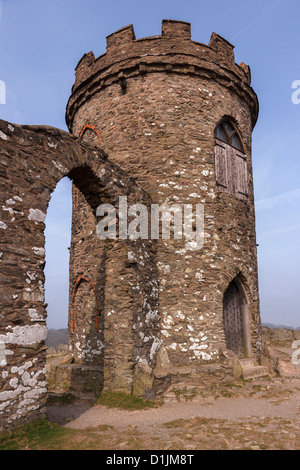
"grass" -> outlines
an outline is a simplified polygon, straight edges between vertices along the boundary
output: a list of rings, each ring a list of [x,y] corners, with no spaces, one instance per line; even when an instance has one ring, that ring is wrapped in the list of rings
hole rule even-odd
[[[181,418],[164,423],[164,427],[171,429],[172,428],[183,428],[189,426],[189,425],[191,421],[196,422],[197,426],[205,426],[211,423],[213,420],[208,418],[200,417],[196,417],[198,418],[186,419]]]
[[[0,450],[138,450],[142,449],[153,450],[218,450],[222,449],[281,450],[300,449],[300,419],[296,413],[292,420],[274,416],[249,418],[234,420],[208,418],[201,416],[188,419],[177,419],[170,421],[166,419],[164,423],[152,427],[151,432],[147,427],[121,424],[116,426],[103,423],[99,426],[82,429],[72,429],[63,427],[46,420],[37,420],[11,432],[0,433]],[[104,392],[98,400],[100,404],[108,407],[129,410],[142,410],[159,406],[160,404],[131,395]],[[290,397],[292,392],[283,387],[267,390],[263,384],[258,383],[244,389],[246,399],[254,389],[257,393],[265,393],[268,398],[273,400],[283,396]],[[218,391],[218,396],[222,396],[222,392],[231,393],[234,397],[244,384],[240,381],[223,383],[219,390],[215,387],[207,390],[211,395]],[[56,398],[62,399],[66,405],[72,403],[72,395],[64,395]]]
[[[64,442],[70,438],[73,433],[73,430],[67,429],[50,422],[46,420],[40,419],[26,425],[14,432],[8,433],[4,433],[0,435],[0,450],[17,450],[28,449],[32,450],[47,449],[60,449],[64,447]]]
[[[266,450],[300,449],[299,421],[288,420],[270,417],[251,420],[230,422],[226,420],[198,417],[189,419],[179,419],[168,422],[148,433],[138,427],[129,425],[126,429],[122,426],[120,428],[102,424],[100,426],[82,429],[71,429],[60,426],[46,420],[40,420],[30,423],[15,431],[0,434],[0,450],[144,450],[184,450],[201,449],[205,450],[236,449]]]
[[[174,428],[181,428],[186,424],[186,420],[182,418],[168,422],[164,423],[164,427],[171,429]]]
[[[231,382],[226,382],[224,385],[225,387],[230,388],[242,388],[244,385],[244,383],[242,384]]]
[[[197,393],[196,388],[189,390],[185,387],[184,389],[180,389],[175,387],[172,390],[173,394],[174,393],[177,400],[177,401],[181,401],[181,397],[182,398],[186,401],[191,400],[196,397]]]
[[[156,403],[136,396],[120,392],[103,392],[96,402],[96,404],[106,406],[109,408],[115,408],[129,410],[141,410],[156,407]]]
[[[43,419],[28,424],[12,432],[0,433],[0,450],[105,450],[118,449],[123,450],[127,449],[136,450],[150,449],[153,444],[153,437],[142,433],[136,427],[128,426],[125,433],[123,429],[118,430],[109,425],[102,425],[81,430],[68,429]],[[160,438],[156,441],[158,448],[165,448],[168,442],[162,442]]]

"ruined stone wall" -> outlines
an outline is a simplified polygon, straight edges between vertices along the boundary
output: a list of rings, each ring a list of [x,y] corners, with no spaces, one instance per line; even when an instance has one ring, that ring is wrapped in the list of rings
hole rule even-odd
[[[133,375],[136,367],[143,363],[149,382],[156,359],[156,351],[160,345],[160,320],[158,306],[158,279],[155,246],[149,241],[111,240],[100,240],[95,231],[97,219],[79,189],[74,185],[73,194],[73,205],[72,236],[70,252],[70,268],[69,344],[71,352],[76,363],[99,365],[103,370],[103,389],[132,393],[134,386]],[[98,328],[99,335],[92,334],[90,341],[87,332]],[[126,192],[129,200],[135,196]],[[114,201],[118,208],[117,197]]]
[[[117,164],[135,178],[139,185],[149,192],[153,202],[171,204],[204,204],[205,232],[204,246],[199,250],[193,251],[186,249],[185,240],[159,240],[157,244],[157,264],[159,271],[159,296],[162,343],[158,358],[165,368],[211,363],[219,360],[220,347],[224,347],[223,295],[231,280],[238,276],[244,287],[248,300],[252,357],[260,358],[260,325],[251,151],[251,134],[258,115],[258,104],[256,96],[250,85],[250,69],[245,64],[237,65],[234,59],[233,46],[216,34],[212,35],[209,46],[190,40],[190,27],[188,23],[173,21],[163,21],[162,35],[148,38],[136,39],[131,25],[107,37],[107,52],[96,59],[91,51],[83,57],[76,68],[76,77],[66,115],[70,131],[80,137],[88,124],[98,131],[93,137]],[[214,150],[214,129],[223,116],[230,116],[236,123],[246,150],[249,194],[247,201],[217,191]]]
[[[45,372],[47,327],[46,322],[47,315],[44,294],[45,241],[44,232],[46,214],[52,191],[64,176],[70,177],[93,213],[102,202],[115,204],[120,196],[128,195],[128,199],[149,204],[149,196],[118,167],[110,162],[103,150],[81,142],[67,133],[47,126],[22,126],[0,121],[0,332],[0,428],[10,427],[42,415],[47,397],[47,386]],[[85,348],[91,346],[96,356],[106,350],[108,355],[100,360],[109,368],[108,376],[112,382],[117,377],[130,391],[134,387],[137,365],[141,359],[150,368],[144,371],[147,377],[154,366],[156,346],[159,340],[157,298],[153,294],[151,282],[155,279],[155,248],[150,241],[142,246],[125,240],[121,243],[107,242],[106,251],[107,264],[105,273],[106,295],[104,300],[99,293],[95,269],[88,271],[88,276],[95,287],[95,292],[84,278],[79,286],[79,303],[75,303],[75,323],[83,320],[80,306],[84,299],[90,314],[88,318],[91,328],[82,332],[80,357],[87,356]],[[129,262],[142,254],[146,256],[143,264]],[[93,263],[98,269],[98,277],[101,272],[101,260],[94,258]],[[123,368],[121,346],[129,358]],[[149,336],[148,344],[139,340],[144,334]],[[98,301],[101,308],[95,311],[95,306]],[[88,251],[85,260],[91,261]],[[138,284],[140,295],[135,295]],[[86,220],[81,215],[81,220],[84,225]],[[91,230],[95,230],[96,226],[90,225]]]

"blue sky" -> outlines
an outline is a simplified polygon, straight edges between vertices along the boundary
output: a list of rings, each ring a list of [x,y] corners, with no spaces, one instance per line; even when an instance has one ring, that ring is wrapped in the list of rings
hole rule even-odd
[[[0,5],[0,79],[6,83],[6,104],[0,104],[0,119],[21,124],[47,124],[67,130],[65,122],[65,108],[74,79],[74,68],[83,54],[92,50],[97,56],[105,52],[106,36],[127,24],[133,24],[137,38],[161,34],[161,19],[175,19],[191,22],[193,39],[207,44],[213,30],[234,44],[237,63],[244,62],[250,65],[252,74],[252,85],[258,96],[260,104],[259,119],[253,134],[253,160],[255,188],[261,315],[264,322],[300,326],[299,294],[300,288],[300,219],[299,214],[300,192],[300,164],[299,151],[300,105],[292,104],[292,83],[300,78],[299,46],[300,42],[300,0],[215,0],[210,2],[198,0],[153,0],[149,2],[142,0],[91,1],[73,0],[1,0]],[[70,182],[62,180],[53,195],[47,218],[47,275],[48,326],[57,328],[65,327],[67,322],[68,263],[68,250],[70,235]]]

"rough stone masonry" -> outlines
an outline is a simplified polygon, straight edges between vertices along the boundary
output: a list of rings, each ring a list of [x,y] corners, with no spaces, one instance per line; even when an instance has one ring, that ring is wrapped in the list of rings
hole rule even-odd
[[[213,32],[208,45],[191,40],[190,23],[163,19],[161,36],[136,39],[131,25],[107,36],[107,52],[98,58],[91,52],[83,56],[76,68],[75,80],[65,117],[71,134],[46,126],[21,126],[0,121],[1,154],[0,159],[0,229],[1,235],[0,258],[0,427],[10,427],[41,415],[47,398],[45,371],[46,306],[44,302],[44,273],[45,257],[44,222],[51,194],[60,179],[67,175],[73,182],[73,215],[70,254],[69,324],[69,348],[73,358],[74,380],[82,381],[84,374],[94,376],[98,393],[103,390],[122,391],[152,398],[163,392],[173,383],[193,379],[195,384],[211,380],[219,381],[232,371],[232,362],[228,358],[260,360],[261,342],[251,149],[251,137],[258,115],[258,101],[250,83],[250,68],[244,64],[235,64],[233,45]],[[204,211],[204,243],[200,250],[188,250],[184,239],[99,239],[96,232],[98,205],[106,203],[118,208],[119,198],[126,196],[129,204],[203,205]]]

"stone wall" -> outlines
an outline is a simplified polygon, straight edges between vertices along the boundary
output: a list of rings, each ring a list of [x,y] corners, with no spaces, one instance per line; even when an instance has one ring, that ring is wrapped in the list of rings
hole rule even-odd
[[[59,180],[68,175],[80,191],[92,214],[102,202],[115,204],[120,196],[128,195],[128,199],[149,204],[149,196],[119,168],[108,160],[103,150],[91,147],[65,132],[46,126],[21,126],[0,121],[1,150],[0,155],[0,204],[1,210],[0,225],[1,239],[0,262],[0,364],[1,368],[0,383],[0,428],[19,424],[42,414],[47,395],[47,384],[45,379],[46,339],[47,334],[46,319],[46,307],[44,297],[44,276],[45,254],[44,222],[51,194]],[[146,279],[153,269],[151,280],[155,280],[155,248],[150,241],[142,245],[124,239],[124,243],[108,242],[105,248],[107,261],[106,272],[102,273],[102,260],[93,259],[94,269],[82,269],[82,273],[96,285],[95,275],[106,280],[106,300],[83,279],[77,290],[79,298],[75,306],[76,321],[81,322],[79,306],[85,298],[87,305],[99,303],[100,309],[90,309],[90,330],[81,331],[81,341],[78,353],[83,358],[89,357],[88,362],[101,354],[103,347],[101,341],[107,341],[107,358],[100,361],[109,363],[109,373],[112,378],[118,377],[132,388],[134,368],[140,357],[151,366],[154,362],[153,348],[158,342],[159,331],[157,325],[158,321],[157,300],[155,296],[149,297],[150,286]],[[136,259],[142,248],[147,257],[143,267],[127,261],[133,254]],[[121,346],[126,350],[132,364],[121,360]],[[149,343],[140,343],[140,336],[150,332]],[[150,318],[144,304],[146,297],[154,315]],[[133,286],[140,285],[140,296],[136,296]],[[137,322],[138,317],[139,322],[135,331],[131,325]],[[114,311],[120,323],[116,327]],[[107,335],[102,331],[106,323]],[[91,226],[92,231],[96,231],[96,225]],[[94,249],[90,246],[91,255]],[[85,224],[83,214],[81,220]]]

